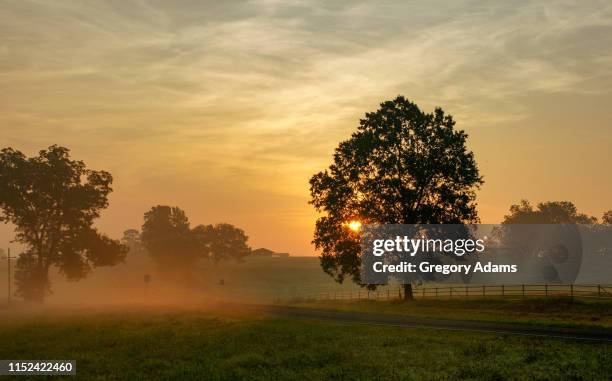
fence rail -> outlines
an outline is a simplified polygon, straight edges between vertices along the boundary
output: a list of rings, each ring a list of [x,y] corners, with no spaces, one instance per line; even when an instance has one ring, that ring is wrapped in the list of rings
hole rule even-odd
[[[603,298],[612,299],[612,285],[552,284],[521,284],[517,285],[469,285],[434,287],[413,287],[413,295],[414,299],[437,299],[504,297],[522,298],[533,297],[559,297],[582,298]],[[375,300],[382,300],[403,299],[402,286],[395,290],[388,288],[382,291],[366,291],[368,290],[345,292],[325,292],[293,297],[293,299],[316,300],[358,300],[362,299]]]

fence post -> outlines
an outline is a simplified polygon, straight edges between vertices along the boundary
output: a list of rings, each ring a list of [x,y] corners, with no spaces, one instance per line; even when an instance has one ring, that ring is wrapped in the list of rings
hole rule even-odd
[[[543,285],[545,286],[545,296],[548,296],[548,285],[547,284]]]
[[[503,285],[501,286],[502,296],[505,296],[505,286]]]
[[[598,284],[597,286],[598,288],[598,297],[601,297],[601,285]]]
[[[574,295],[573,284],[574,283],[570,284],[570,294],[572,301],[574,297]]]

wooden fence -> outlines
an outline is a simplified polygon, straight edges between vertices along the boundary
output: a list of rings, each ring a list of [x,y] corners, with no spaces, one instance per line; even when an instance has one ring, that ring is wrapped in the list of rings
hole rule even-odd
[[[457,285],[428,287],[413,287],[413,295],[415,299],[437,299],[504,297],[522,298],[533,297],[559,297],[582,298],[607,298],[612,299],[612,285],[590,285],[568,284],[522,284],[518,285]],[[315,300],[358,300],[362,299],[377,300],[403,299],[402,287],[395,289],[388,288],[381,291],[370,291],[366,290],[346,292],[326,292],[294,297],[294,299]]]

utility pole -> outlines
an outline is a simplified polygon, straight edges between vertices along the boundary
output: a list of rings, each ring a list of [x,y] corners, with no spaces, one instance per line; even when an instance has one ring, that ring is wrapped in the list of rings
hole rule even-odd
[[[7,259],[8,265],[8,295],[7,297],[8,301],[9,306],[11,302],[11,259],[12,259],[10,251],[10,246],[8,249]]]

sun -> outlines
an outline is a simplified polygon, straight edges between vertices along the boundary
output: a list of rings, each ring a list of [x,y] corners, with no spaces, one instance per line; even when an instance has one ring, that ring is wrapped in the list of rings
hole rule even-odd
[[[348,221],[347,226],[353,231],[358,232],[361,228],[362,224],[361,222],[356,220],[353,220],[349,222]]]

